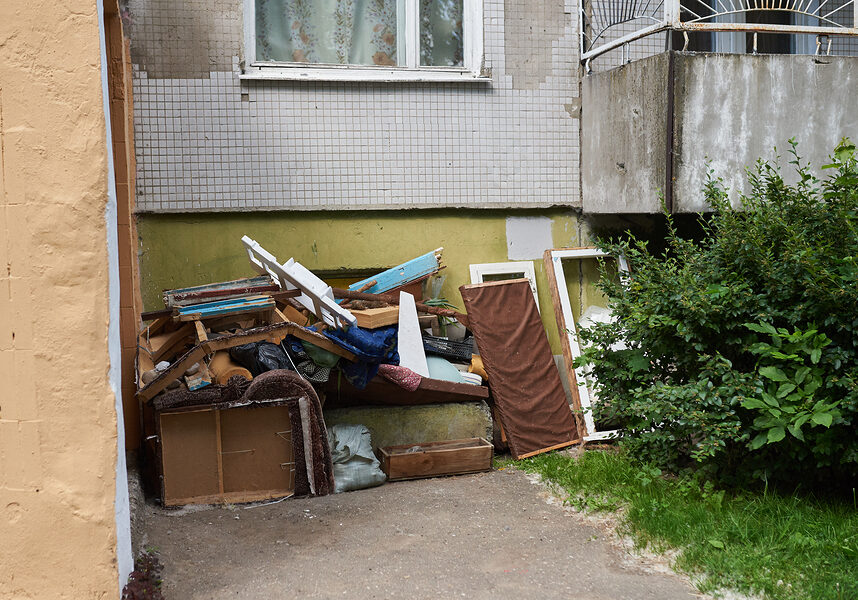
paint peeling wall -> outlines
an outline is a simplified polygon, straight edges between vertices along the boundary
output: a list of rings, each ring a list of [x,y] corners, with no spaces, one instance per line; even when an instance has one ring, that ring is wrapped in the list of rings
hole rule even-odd
[[[293,257],[311,270],[332,272],[338,270],[381,270],[438,247],[444,247],[442,275],[447,276],[442,295],[461,309],[463,304],[457,287],[470,282],[469,264],[532,259],[535,270],[542,319],[555,355],[561,351],[542,255],[546,248],[587,245],[589,240],[586,228],[575,211],[560,209],[515,212],[495,210],[446,211],[440,210],[404,211],[321,212],[246,214],[147,215],[140,217],[142,291],[146,310],[163,307],[160,297],[161,290],[254,275],[239,241],[242,235],[249,234],[282,261]],[[577,270],[569,268],[570,294],[573,299],[579,295]],[[530,235],[527,246],[509,243]]]
[[[109,382],[109,259],[107,246],[108,156],[106,124],[103,103],[98,7],[93,0],[63,2],[0,2],[0,266],[0,544],[0,598],[24,599],[118,598],[119,594],[115,500],[117,453],[117,418],[115,396]]]
[[[128,0],[124,13],[134,62],[135,140],[138,167],[137,210],[144,212],[179,212],[253,210],[383,209],[449,207],[536,207],[580,205],[578,179],[578,65],[577,2],[571,0],[534,3],[523,0],[484,0],[485,65],[492,73],[492,83],[383,83],[241,82],[238,77],[242,53],[242,0]]]

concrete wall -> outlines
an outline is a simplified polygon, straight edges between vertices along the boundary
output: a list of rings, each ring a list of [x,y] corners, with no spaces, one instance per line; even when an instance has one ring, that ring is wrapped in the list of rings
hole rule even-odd
[[[238,80],[242,55],[242,0],[127,0],[126,22],[134,64],[135,138],[138,165],[137,204],[138,211],[167,212],[252,210],[384,209],[446,207],[545,207],[555,205],[579,205],[578,166],[578,72],[577,1],[484,0],[485,67],[491,72],[491,83],[338,83]]]
[[[104,96],[105,81],[99,2],[76,0],[60,4],[44,2],[4,2],[0,8],[0,168],[0,394],[0,597],[22,599],[118,598],[122,573],[130,559],[130,546],[118,547],[127,532],[127,512],[121,527],[116,515],[118,453],[116,385],[119,349],[117,278],[115,199],[109,192],[109,153]]]
[[[657,193],[664,190],[666,181],[667,98],[669,88],[667,75],[668,53],[663,53],[583,78],[582,90],[582,188],[583,208],[586,213],[640,213],[652,212]]]
[[[787,140],[795,136],[800,155],[814,164],[817,176],[827,175],[818,168],[828,163],[827,158],[843,136],[858,142],[858,58],[839,56],[822,57],[775,55],[755,56],[741,55],[679,56],[676,64],[675,167],[674,207],[683,213],[706,209],[700,191],[706,180],[706,159],[711,159],[715,176],[724,178],[724,184],[733,190],[744,190],[744,167],[751,165],[760,157],[770,159],[775,157],[774,147],[783,158],[783,171],[794,181]]]
[[[735,200],[745,188],[745,168],[760,158],[773,159],[775,146],[782,156],[785,178],[793,177],[786,152],[789,138],[796,137],[802,157],[818,167],[827,162],[827,156],[843,136],[858,140],[858,58],[785,55],[738,55],[675,53],[675,74],[671,80],[667,53],[586,77],[582,84],[583,146],[582,154],[583,206],[585,213],[648,213],[661,211],[659,194],[665,192],[675,212],[694,212],[706,209],[702,191],[710,159],[714,176],[723,178]],[[671,96],[673,103],[672,136],[666,125]],[[672,165],[668,163],[667,147],[672,138]],[[671,191],[667,183],[670,166],[673,170]]]
[[[469,264],[514,260],[534,260],[541,313],[554,353],[561,354],[559,339],[541,255],[546,248],[585,245],[590,241],[584,224],[575,212],[561,209],[534,211],[469,210],[452,211],[438,209],[421,211],[297,212],[172,215],[141,215],[139,220],[141,275],[144,304],[147,310],[162,308],[160,290],[253,275],[240,243],[241,236],[247,233],[283,261],[293,257],[311,270],[332,272],[338,270],[383,270],[438,247],[444,247],[442,273],[447,278],[442,294],[462,310],[462,301],[457,287],[470,282]],[[592,296],[592,290],[581,282],[594,280],[595,274],[571,266],[568,271],[570,297],[575,305]]]

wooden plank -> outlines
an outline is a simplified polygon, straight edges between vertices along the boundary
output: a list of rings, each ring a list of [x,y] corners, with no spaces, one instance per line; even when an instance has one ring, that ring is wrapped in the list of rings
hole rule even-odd
[[[207,301],[207,300],[236,298],[249,295],[275,291],[280,289],[269,276],[261,276],[260,277],[248,278],[171,290],[165,290],[162,295],[165,305],[170,308],[178,307]]]
[[[348,290],[375,293],[382,293],[405,285],[415,280],[432,274],[438,271],[440,267],[439,258],[443,248],[439,248],[363,280],[350,285]]]
[[[178,352],[177,347],[187,342],[187,340],[193,338],[193,331],[190,324],[186,324],[175,331],[166,335],[162,342],[160,339],[157,347],[153,339],[150,335],[150,342],[152,345],[152,361],[156,364],[163,359],[169,360]]]
[[[141,321],[147,321],[158,320],[164,317],[168,317],[168,318],[172,316],[172,309],[162,309],[160,310],[143,312],[140,316]]]
[[[519,456],[518,459],[519,460],[534,456],[540,454],[559,449],[571,446],[577,444],[582,443],[580,439],[570,441],[566,442],[545,448],[532,452],[524,454]]]
[[[290,332],[294,336],[309,342],[323,349],[354,362],[357,357],[352,353],[344,349],[333,342],[328,338],[320,334],[312,332],[303,328]],[[272,312],[272,321],[278,323],[290,322],[284,313],[275,307]]]
[[[393,481],[489,471],[491,470],[493,446],[481,437],[468,440],[457,440],[404,445],[380,448],[382,468],[388,476],[388,481]],[[419,450],[413,451],[418,446]]]
[[[232,409],[221,411],[222,452],[222,462],[224,470],[224,489],[225,493],[250,492],[257,490],[280,490],[282,495],[287,495],[294,491],[294,462],[289,408],[284,405],[254,407],[250,409]]]
[[[572,356],[570,336],[562,334],[568,330],[559,288],[558,276],[563,283],[565,291],[565,278],[559,259],[555,266],[550,249],[545,251],[543,258],[546,273],[556,322],[558,328],[564,364],[575,418],[578,431],[587,434],[587,429],[582,413],[579,389]],[[568,293],[566,297],[568,303]]]
[[[398,294],[373,294],[362,292],[358,292],[337,288],[333,288],[333,293],[336,298],[358,300],[385,302],[386,304],[399,305],[399,298]],[[420,312],[441,316],[445,316],[457,319],[463,325],[468,327],[468,319],[467,315],[454,310],[426,305],[427,304],[416,302],[416,308]]]
[[[374,405],[389,406],[414,406],[418,405],[485,401],[489,395],[489,387],[424,378],[423,377],[417,390],[410,392],[378,375],[370,381],[364,389],[359,390],[343,379],[332,377],[326,385],[326,407],[341,407]]]
[[[206,409],[178,414],[164,413],[160,415],[160,437],[165,505],[175,505],[177,499],[200,496],[207,496],[220,493],[219,486],[219,473],[215,424],[215,410]]]
[[[398,323],[399,308],[396,306],[390,306],[386,307],[357,310],[352,310],[352,314],[357,318],[357,326],[368,329],[373,329]]]
[[[198,321],[194,321],[194,324],[196,336],[196,340],[197,344],[199,344],[208,340],[208,337],[205,328],[201,322],[197,320]]]

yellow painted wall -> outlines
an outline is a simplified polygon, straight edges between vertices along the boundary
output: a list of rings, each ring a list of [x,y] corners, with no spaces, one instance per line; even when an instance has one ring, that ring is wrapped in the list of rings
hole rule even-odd
[[[6,0],[0,3],[0,599],[56,599],[115,598],[119,597],[114,506],[117,454],[117,419],[109,380],[108,336],[109,306],[105,208],[108,196],[106,130],[103,108],[97,4],[91,0],[58,2]]]
[[[454,210],[339,212],[206,213],[173,215],[141,215],[139,219],[141,282],[145,310],[162,309],[161,290],[254,275],[240,241],[242,235],[249,235],[284,262],[291,256],[311,270],[358,269],[385,269],[442,246],[446,280],[442,295],[462,310],[458,286],[470,283],[469,264],[507,261],[506,218],[510,216],[539,216],[551,218],[554,247],[586,245],[588,239],[583,225],[573,211],[566,209],[530,211],[474,210]],[[554,354],[561,354],[558,335],[542,260],[534,260],[541,312]],[[569,275],[570,294],[577,297],[578,275]]]

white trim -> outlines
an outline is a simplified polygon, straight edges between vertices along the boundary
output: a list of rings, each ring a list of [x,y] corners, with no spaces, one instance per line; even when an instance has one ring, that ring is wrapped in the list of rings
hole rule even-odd
[[[612,258],[613,256],[603,251],[593,248],[578,248],[576,249],[565,249],[549,250],[562,311],[565,331],[573,360],[581,356],[581,350],[577,335],[577,330],[568,293],[562,259]],[[591,441],[607,439],[616,436],[616,431],[597,432],[591,409],[596,398],[589,389],[583,369],[576,367],[575,372],[581,408],[584,412],[585,430],[585,441]],[[621,273],[629,273],[628,262],[624,256],[620,256],[617,261]]]
[[[405,8],[405,30],[397,32],[397,37],[404,37],[404,44],[406,49],[405,60],[405,65],[409,68],[414,69],[419,67],[420,53],[420,30],[419,7],[419,0],[404,0]]]
[[[404,53],[404,59],[399,67],[377,67],[369,65],[325,65],[298,63],[258,61],[256,55],[255,0],[244,0],[244,68],[239,77],[244,80],[327,81],[413,82],[491,82],[491,77],[483,75],[484,50],[483,45],[483,0],[463,0],[463,68],[420,66],[420,33],[419,0],[397,0],[397,54]]]
[[[539,304],[534,266],[532,261],[514,261],[512,262],[485,263],[469,265],[471,283],[476,284],[483,283],[485,275],[514,274],[523,273],[524,277],[529,280],[530,286],[539,312]]]
[[[238,77],[243,80],[332,81],[404,82],[468,82],[491,83],[491,77],[459,69],[429,68],[414,69],[402,68],[384,68],[344,66],[332,67],[313,66],[315,67],[279,65],[268,66],[263,63],[255,63]]]
[[[255,0],[245,0],[244,5],[243,25],[244,31],[244,64],[249,65],[256,61],[256,44],[255,25],[256,21],[255,10]]]
[[[481,74],[483,70],[484,53],[483,44],[483,30],[484,26],[483,15],[483,0],[464,0],[463,8],[464,66],[467,70],[475,74]]]

